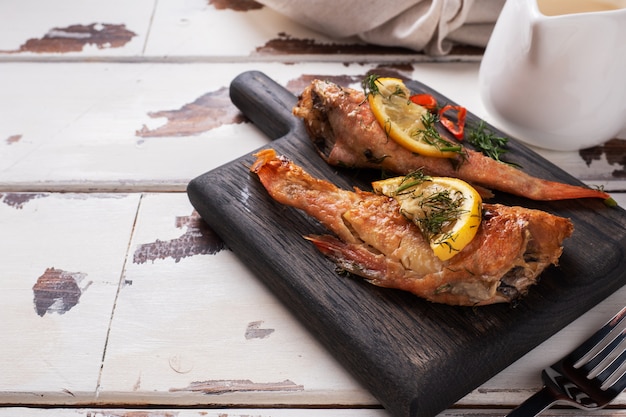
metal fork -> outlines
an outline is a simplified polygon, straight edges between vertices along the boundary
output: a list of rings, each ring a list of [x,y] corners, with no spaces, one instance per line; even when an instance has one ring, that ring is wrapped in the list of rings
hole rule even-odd
[[[511,412],[506,417],[523,417],[536,416],[553,405],[571,405],[586,410],[593,410],[602,408],[615,399],[626,387],[626,306],[611,319],[611,320],[571,353],[542,372],[543,388],[525,401]]]

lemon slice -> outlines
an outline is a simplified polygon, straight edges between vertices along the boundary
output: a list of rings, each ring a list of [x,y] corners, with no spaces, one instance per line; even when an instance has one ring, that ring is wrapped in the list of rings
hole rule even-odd
[[[482,199],[476,190],[464,181],[455,178],[443,177],[427,177],[418,172],[404,177],[396,177],[372,183],[375,192],[394,198],[399,203],[402,214],[417,225],[429,242],[434,254],[443,261],[450,259],[470,243],[477,233],[482,218]]]
[[[411,151],[422,155],[435,157],[450,158],[456,157],[462,149],[459,145],[442,138],[434,127],[435,117],[429,110],[415,103],[410,100],[410,91],[400,79],[383,77],[369,79],[368,103],[376,119],[390,138]]]

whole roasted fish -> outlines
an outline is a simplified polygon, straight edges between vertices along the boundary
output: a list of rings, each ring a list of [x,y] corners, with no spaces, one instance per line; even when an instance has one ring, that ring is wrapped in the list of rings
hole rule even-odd
[[[314,178],[288,159],[269,149],[256,154],[257,159],[250,169],[256,174],[272,198],[281,203],[301,210],[319,221],[335,235],[305,236],[323,253],[345,270],[361,277],[378,286],[405,290],[430,301],[455,305],[474,306],[513,301],[525,293],[547,266],[557,263],[562,251],[562,241],[573,233],[573,226],[570,220],[541,211],[493,204],[483,204],[483,217],[475,237],[469,244],[451,259],[444,261],[435,256],[428,242],[415,224],[402,215],[395,199],[361,190],[350,191],[339,188],[330,182]]]
[[[603,191],[545,180],[531,176],[513,166],[497,161],[470,149],[465,149],[462,160],[424,156],[411,152],[389,138],[374,116],[363,92],[349,88],[344,88],[331,82],[314,80],[302,93],[293,113],[304,120],[307,131],[325,160],[332,165],[348,167],[377,168],[404,175],[419,169],[430,175],[460,178],[475,186],[489,190],[498,190],[535,200],[560,200],[582,198],[600,198],[604,200],[610,199],[610,195]]]

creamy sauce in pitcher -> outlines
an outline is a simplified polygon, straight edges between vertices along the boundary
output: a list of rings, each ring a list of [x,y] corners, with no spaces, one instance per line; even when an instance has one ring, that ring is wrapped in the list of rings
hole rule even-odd
[[[568,14],[595,12],[615,10],[619,9],[626,8],[626,0],[537,0],[537,4],[540,12],[547,16],[556,16]]]

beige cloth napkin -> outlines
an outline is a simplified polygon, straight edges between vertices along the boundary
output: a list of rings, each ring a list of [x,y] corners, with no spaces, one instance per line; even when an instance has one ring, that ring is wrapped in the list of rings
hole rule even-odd
[[[387,46],[401,46],[436,56],[447,55],[455,43],[482,47],[486,45],[496,20],[506,0],[394,0],[390,1],[370,0],[257,0],[261,3],[308,27],[334,38],[345,38],[356,37],[368,43]]]

